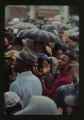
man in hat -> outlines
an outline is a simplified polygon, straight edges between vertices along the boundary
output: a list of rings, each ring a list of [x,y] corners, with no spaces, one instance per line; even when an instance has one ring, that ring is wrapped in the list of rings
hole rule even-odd
[[[16,93],[22,100],[24,104],[24,107],[28,104],[29,100],[32,95],[41,95],[42,93],[42,88],[40,80],[36,76],[32,74],[32,68],[35,64],[36,66],[37,58],[37,53],[38,53],[40,49],[39,49],[34,52],[32,48],[32,50],[28,49],[30,48],[32,43],[30,42],[33,42],[29,40],[28,42],[26,39],[24,44],[25,46],[16,56],[16,61],[14,63],[14,70],[17,72],[19,72],[19,74],[16,78],[16,80],[12,83],[10,87],[10,91],[12,91],[16,92]],[[35,47],[34,44],[33,46]],[[27,44],[28,43],[30,44]]]

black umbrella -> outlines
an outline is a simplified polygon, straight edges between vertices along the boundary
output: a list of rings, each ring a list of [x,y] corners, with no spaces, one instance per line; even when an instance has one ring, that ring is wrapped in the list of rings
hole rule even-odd
[[[24,39],[24,38],[28,38],[38,41],[45,43],[53,42],[58,43],[59,43],[59,41],[56,36],[49,32],[43,30],[39,30],[37,27],[36,29],[34,28],[30,29],[27,29],[19,32],[17,36],[17,38]]]
[[[57,30],[57,32],[62,33],[63,31],[59,25],[54,23],[49,23],[51,24],[47,24],[42,26],[42,30],[49,31],[47,32],[52,32],[52,30]]]

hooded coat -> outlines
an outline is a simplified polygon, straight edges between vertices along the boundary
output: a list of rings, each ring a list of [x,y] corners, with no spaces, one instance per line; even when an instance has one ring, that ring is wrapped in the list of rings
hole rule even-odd
[[[28,106],[22,110],[14,114],[17,115],[57,115],[58,113],[57,112],[57,108],[55,102],[54,104],[54,100],[53,102],[50,98],[43,96],[32,96],[32,97],[29,102]]]

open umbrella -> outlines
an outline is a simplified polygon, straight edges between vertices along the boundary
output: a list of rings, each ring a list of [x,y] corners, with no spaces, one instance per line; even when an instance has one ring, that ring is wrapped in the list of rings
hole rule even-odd
[[[55,42],[55,43],[59,43],[59,41],[56,36],[49,32],[42,30],[37,29],[39,28],[31,28],[33,29],[28,29],[21,31],[19,31],[21,32],[17,34],[17,38],[21,39],[28,38],[38,41],[40,41],[44,43]]]
[[[79,32],[79,28],[76,27],[76,28],[64,31],[64,33],[66,33],[71,34],[75,32]]]
[[[62,26],[65,30],[72,29],[75,27],[69,24],[63,24]]]
[[[16,24],[21,23],[18,21],[10,21],[9,23],[8,21],[8,26],[14,26]]]
[[[14,28],[19,29],[27,29],[32,28],[36,28],[36,26],[34,24],[21,22],[17,24],[14,26]]]
[[[50,23],[52,24],[47,24],[42,26],[42,29],[49,32],[52,32],[52,30],[57,30],[57,32],[62,33],[63,32],[59,25],[54,23]]]

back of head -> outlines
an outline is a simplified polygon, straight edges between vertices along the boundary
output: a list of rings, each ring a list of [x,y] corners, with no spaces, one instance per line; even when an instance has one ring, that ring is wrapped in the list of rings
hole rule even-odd
[[[79,112],[79,93],[78,92],[74,95],[76,96],[71,95],[67,95],[64,100],[64,101],[66,105],[66,109],[67,115],[72,115],[80,113]],[[69,109],[70,107],[71,109],[72,110]]]
[[[32,96],[32,98],[31,98],[29,103],[27,107],[24,109],[15,114],[16,115],[57,115],[58,114],[57,111],[57,107],[55,103],[54,104],[54,100],[53,102],[50,98],[43,96]]]

